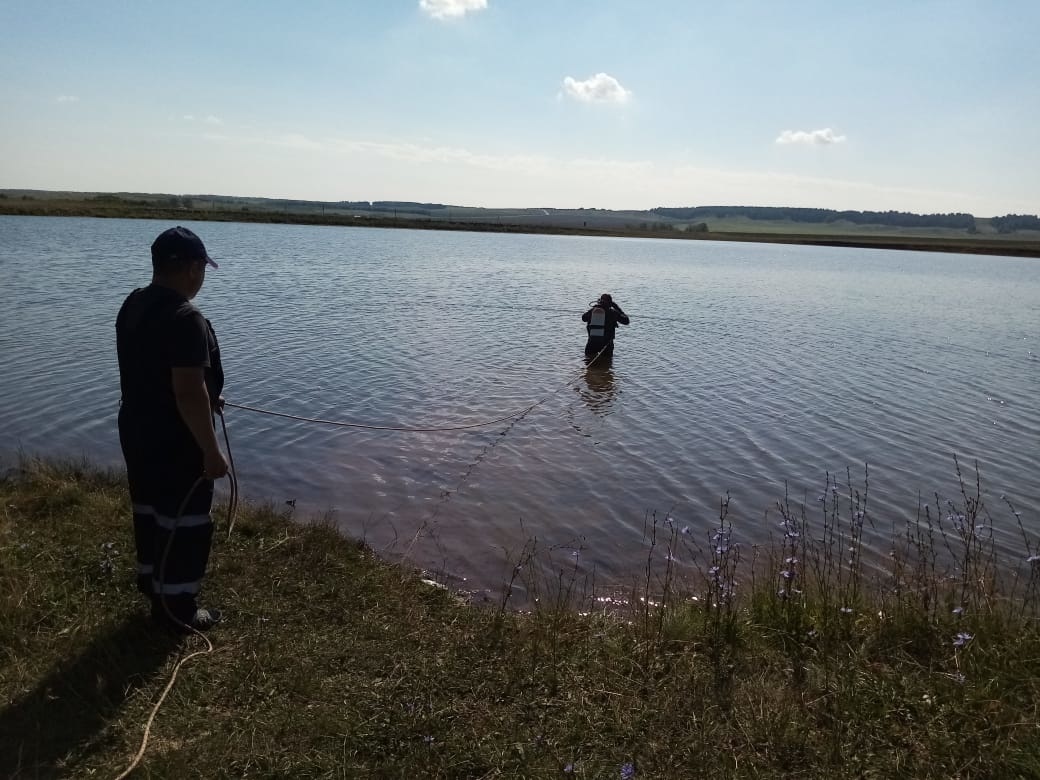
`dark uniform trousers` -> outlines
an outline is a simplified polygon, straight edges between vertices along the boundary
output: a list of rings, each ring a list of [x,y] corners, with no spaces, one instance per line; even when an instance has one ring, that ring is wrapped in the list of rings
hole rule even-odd
[[[153,611],[167,610],[181,622],[190,623],[197,607],[197,599],[208,562],[214,529],[211,513],[214,488],[213,481],[202,478],[202,456],[194,440],[179,436],[157,435],[138,419],[125,404],[119,412],[120,438],[127,469],[130,496],[133,507],[133,522],[137,561],[137,588],[153,600]]]

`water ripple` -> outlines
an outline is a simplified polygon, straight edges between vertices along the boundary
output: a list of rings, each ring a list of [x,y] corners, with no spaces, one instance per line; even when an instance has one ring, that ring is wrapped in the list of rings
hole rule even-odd
[[[921,504],[958,494],[953,455],[968,469],[977,460],[988,508],[997,513],[1001,493],[1012,497],[1033,534],[1040,530],[1040,474],[1037,469],[1040,306],[1040,264],[1015,259],[760,245],[201,223],[195,227],[222,261],[197,300],[220,334],[229,399],[292,414],[378,425],[440,427],[490,420],[541,402],[522,418],[481,429],[419,434],[332,428],[229,410],[228,420],[244,493],[252,499],[296,500],[297,512],[327,512],[347,532],[364,536],[379,549],[495,586],[506,556],[534,535],[547,544],[581,546],[581,564],[620,581],[642,566],[642,535],[649,518],[671,513],[704,539],[728,491],[737,535],[748,543],[768,543],[775,503],[786,491],[813,513],[827,473],[860,486],[870,463],[869,498],[881,531],[869,543],[878,556],[887,553],[891,530],[915,518]],[[8,459],[20,450],[119,463],[114,315],[127,291],[148,282],[147,247],[165,223],[138,221],[0,217],[0,270],[10,303],[0,328],[0,420]],[[632,317],[610,364],[584,368],[582,310],[601,292],[610,290]],[[995,530],[997,545],[1013,554],[1022,541],[1013,522]],[[970,288],[971,307],[954,306]]]

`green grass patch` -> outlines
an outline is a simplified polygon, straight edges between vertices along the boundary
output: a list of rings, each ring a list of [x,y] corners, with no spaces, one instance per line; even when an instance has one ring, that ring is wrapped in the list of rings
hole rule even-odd
[[[886,573],[859,562],[864,523],[872,520],[856,490],[835,488],[815,529],[798,508],[783,503],[784,530],[774,547],[752,554],[731,543],[725,508],[715,535],[703,547],[703,570],[691,580],[669,564],[689,537],[665,522],[652,525],[645,582],[604,608],[573,568],[555,566],[534,541],[517,553],[513,576],[533,597],[522,609],[467,604],[321,524],[296,524],[269,506],[246,506],[229,541],[220,524],[204,597],[226,609],[227,621],[211,633],[215,652],[188,662],[157,716],[138,776],[158,777],[617,778],[628,763],[638,777],[1040,777],[1040,657],[1035,568],[1010,579],[999,575],[981,528],[991,519],[970,490],[947,519],[927,512],[907,531]],[[122,476],[77,465],[32,462],[0,481],[0,777],[116,777],[135,755],[152,708],[181,655],[203,646],[198,638],[174,639],[152,628],[134,586],[130,510]]]

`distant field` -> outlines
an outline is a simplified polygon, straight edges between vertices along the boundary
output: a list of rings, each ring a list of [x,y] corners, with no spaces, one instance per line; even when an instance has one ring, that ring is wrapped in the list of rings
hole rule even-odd
[[[736,217],[723,219],[708,219],[704,220],[711,232],[795,234],[858,236],[903,236],[919,238],[929,237],[948,238],[968,238],[966,231],[946,228],[909,228],[881,225],[862,225],[844,221],[825,223],[795,222],[788,220],[754,220],[746,218]],[[1015,234],[999,234],[989,226],[988,220],[977,220],[978,229],[977,236],[1014,240],[1023,238],[1027,232]],[[1040,241],[1040,233],[1035,233],[1034,237]]]
[[[975,219],[976,233],[946,228],[908,228],[884,225],[862,225],[844,221],[826,223],[751,219],[746,217],[708,218],[693,222],[665,217],[650,212],[544,208],[500,209],[434,204],[380,202],[334,203],[208,195],[179,196],[160,194],[116,193],[111,194],[13,190],[0,190],[0,214],[227,221],[394,227],[509,232],[575,234],[815,244],[998,254],[1040,257],[1040,231],[1020,231],[1002,234],[993,229],[988,219]]]

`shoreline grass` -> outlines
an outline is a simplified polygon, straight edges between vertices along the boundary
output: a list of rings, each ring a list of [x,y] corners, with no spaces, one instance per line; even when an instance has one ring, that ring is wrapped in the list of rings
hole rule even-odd
[[[696,541],[705,570],[691,580],[670,563],[690,537],[667,518],[649,522],[646,572],[624,601],[605,603],[574,566],[555,564],[533,539],[515,556],[501,603],[476,607],[320,524],[299,525],[269,506],[244,506],[230,541],[219,526],[204,599],[227,609],[228,622],[211,634],[216,651],[185,666],[157,717],[138,777],[520,778],[875,777],[995,778],[1040,777],[1040,648],[1037,543],[1022,529],[1025,552],[1016,576],[998,566],[986,529],[996,521],[969,483],[950,505],[927,506],[899,536],[884,577],[862,565],[863,530],[873,521],[865,489],[829,479],[818,521],[787,498],[781,499],[777,545],[747,550],[734,543],[725,499],[712,538]],[[29,461],[0,481],[0,777],[116,777],[140,745],[144,724],[180,653],[198,648],[197,639],[174,640],[152,631],[134,587],[129,505],[121,474],[81,464]],[[508,603],[510,581],[532,596],[522,610]]]

